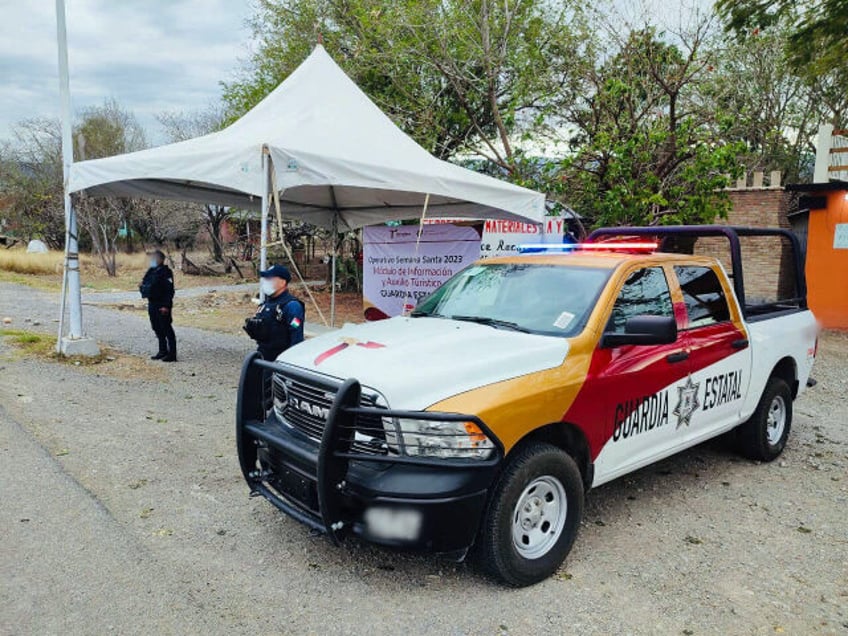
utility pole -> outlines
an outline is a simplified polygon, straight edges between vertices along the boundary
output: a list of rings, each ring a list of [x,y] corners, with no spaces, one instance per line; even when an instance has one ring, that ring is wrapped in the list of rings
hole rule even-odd
[[[66,231],[63,291],[61,302],[60,328],[58,347],[59,352],[65,355],[77,355],[94,356],[99,354],[99,348],[93,339],[83,337],[77,220],[68,188],[73,155],[66,24],[64,0],[56,0],[57,42],[62,133],[63,188]],[[69,321],[68,336],[63,335],[66,297],[69,305]]]

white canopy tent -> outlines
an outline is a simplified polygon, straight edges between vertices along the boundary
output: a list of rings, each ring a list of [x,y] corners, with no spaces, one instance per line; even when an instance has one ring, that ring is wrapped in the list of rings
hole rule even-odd
[[[346,230],[387,221],[417,218],[426,204],[428,216],[468,218],[499,218],[541,223],[544,215],[544,195],[436,159],[399,129],[342,71],[320,45],[285,81],[239,120],[221,131],[190,140],[118,156],[75,163],[70,170],[69,191],[98,196],[118,196],[185,200],[262,210],[262,268],[266,267],[267,221],[272,198],[278,199],[282,215],[336,230]]]

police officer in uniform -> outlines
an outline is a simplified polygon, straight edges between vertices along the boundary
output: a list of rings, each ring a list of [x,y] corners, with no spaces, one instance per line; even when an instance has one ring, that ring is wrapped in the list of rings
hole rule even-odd
[[[303,341],[304,337],[304,328],[305,310],[303,302],[291,295],[287,289],[292,276],[288,269],[281,265],[275,265],[267,270],[260,272],[260,289],[266,298],[253,317],[246,320],[244,330],[258,343],[258,350],[265,360],[273,361],[286,349]]]
[[[141,283],[139,288],[142,298],[148,299],[148,313],[152,329],[157,337],[159,345],[159,351],[151,359],[174,363],[177,359],[175,333],[172,326],[172,319],[173,299],[175,292],[172,270],[165,264],[165,255],[160,249],[149,253],[150,259],[150,266]]]

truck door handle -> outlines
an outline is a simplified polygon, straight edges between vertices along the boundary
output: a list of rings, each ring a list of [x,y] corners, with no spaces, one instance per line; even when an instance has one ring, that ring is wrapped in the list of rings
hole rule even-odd
[[[749,339],[745,338],[734,340],[731,344],[732,348],[740,350],[745,349],[749,346]]]
[[[689,352],[683,351],[673,353],[669,354],[666,358],[667,362],[671,363],[675,363],[684,361],[689,358]]]

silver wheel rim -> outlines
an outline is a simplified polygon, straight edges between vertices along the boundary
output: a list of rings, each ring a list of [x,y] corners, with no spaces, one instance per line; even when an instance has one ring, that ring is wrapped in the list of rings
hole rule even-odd
[[[535,559],[544,556],[557,542],[565,525],[567,513],[567,499],[563,485],[557,478],[550,476],[542,476],[535,479],[524,489],[514,509],[512,528],[513,543],[518,553],[524,558]]]
[[[766,425],[766,431],[768,443],[773,446],[778,444],[782,437],[786,426],[786,405],[782,396],[775,396],[769,408]]]

